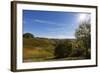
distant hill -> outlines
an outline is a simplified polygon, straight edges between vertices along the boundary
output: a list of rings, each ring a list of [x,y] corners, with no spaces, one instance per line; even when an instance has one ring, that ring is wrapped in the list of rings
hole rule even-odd
[[[35,38],[25,38],[23,39],[23,43],[24,47],[32,48],[33,47],[38,46],[42,47],[40,46],[44,47],[51,46],[55,46],[60,43],[62,43],[66,41],[75,41],[77,39],[55,39],[51,38],[53,39],[47,38],[33,37]]]

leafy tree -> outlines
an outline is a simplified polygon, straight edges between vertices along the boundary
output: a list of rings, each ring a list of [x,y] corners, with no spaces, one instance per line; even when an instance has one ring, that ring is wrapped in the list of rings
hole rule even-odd
[[[34,37],[33,34],[30,33],[27,33],[23,34],[23,37],[26,38],[33,38]]]
[[[72,48],[72,44],[68,41],[63,42],[65,43],[59,43],[57,47],[55,48],[54,52],[55,58],[61,58],[68,57],[70,55]]]
[[[80,23],[79,28],[76,30],[75,36],[76,36],[77,39],[77,42],[78,42],[78,46],[82,46],[80,48],[85,48],[86,50],[85,50],[85,54],[87,56],[88,55],[88,49],[90,49],[91,48],[91,33],[90,32],[91,32],[91,28],[90,28],[90,21],[87,22],[82,22],[82,23]],[[81,42],[81,43],[80,42]],[[80,44],[79,44],[80,43]]]

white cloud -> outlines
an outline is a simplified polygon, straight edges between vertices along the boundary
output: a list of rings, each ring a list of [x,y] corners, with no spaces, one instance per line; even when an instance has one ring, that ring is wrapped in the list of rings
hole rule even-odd
[[[43,24],[48,24],[46,25],[51,24],[52,24],[53,28],[55,25],[56,28],[60,28],[65,26],[66,25],[68,24],[63,24],[58,22],[60,21],[56,22],[46,20],[36,19],[32,21]]]
[[[57,31],[62,32],[63,31],[64,32],[65,31],[66,33],[67,29],[66,27],[57,27],[55,28],[48,28],[47,31],[52,32],[52,31],[56,31],[57,33]]]
[[[35,19],[34,21],[40,23],[51,24],[57,24],[55,22],[44,20]]]

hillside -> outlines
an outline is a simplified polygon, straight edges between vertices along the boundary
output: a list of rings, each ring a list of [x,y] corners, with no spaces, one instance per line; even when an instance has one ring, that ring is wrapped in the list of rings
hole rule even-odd
[[[54,52],[55,54],[55,49],[59,43],[64,43],[66,41],[73,41],[76,39],[55,39],[41,38],[38,37],[34,38],[23,38],[23,53],[24,51],[23,56],[24,62],[31,61],[29,60],[34,61],[40,61],[47,60],[51,58],[54,58],[55,57]]]

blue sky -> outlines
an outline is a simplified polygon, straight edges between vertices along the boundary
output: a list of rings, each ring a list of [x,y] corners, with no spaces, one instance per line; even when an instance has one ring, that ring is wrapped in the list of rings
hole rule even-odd
[[[61,39],[66,38],[75,38],[75,34],[74,36],[76,28],[78,28],[79,24],[79,17],[81,13],[72,12],[68,12],[52,11],[44,11],[28,10],[23,10],[23,33],[28,33],[26,32],[31,33],[36,37],[40,37],[51,38],[63,38]]]

